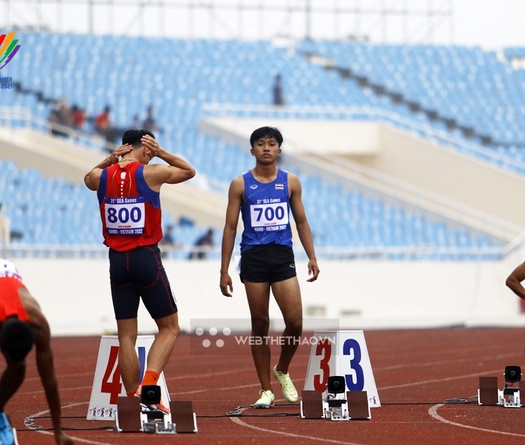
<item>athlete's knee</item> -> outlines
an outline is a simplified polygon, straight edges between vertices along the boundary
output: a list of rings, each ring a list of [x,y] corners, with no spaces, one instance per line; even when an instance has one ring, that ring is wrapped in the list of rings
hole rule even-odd
[[[266,316],[252,316],[252,321],[251,319],[252,327],[252,334],[255,335],[264,336],[268,334],[269,330],[269,324],[270,326],[269,318]]]
[[[4,355],[13,361],[18,362],[24,361],[31,349],[35,341],[35,335],[32,327],[27,323],[22,321],[17,318],[13,317],[2,323],[0,334],[0,349]]]
[[[289,336],[299,337],[302,333],[303,328],[303,324],[301,319],[295,319],[293,320],[289,320],[287,321],[285,326],[286,332]]]
[[[170,336],[176,339],[180,336],[181,330],[179,325],[177,321],[172,321],[168,323],[158,323],[159,333],[165,335]]]
[[[171,327],[167,328],[170,335],[174,337],[174,339],[176,339],[180,336],[181,330],[179,325],[178,324],[174,326],[169,326]]]

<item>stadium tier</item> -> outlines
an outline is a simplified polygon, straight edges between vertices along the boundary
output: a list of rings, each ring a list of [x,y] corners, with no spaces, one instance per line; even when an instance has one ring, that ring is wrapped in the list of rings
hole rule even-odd
[[[310,221],[317,246],[321,248],[340,248],[374,249],[415,247],[465,249],[485,248],[498,245],[488,237],[474,234],[465,229],[455,229],[440,221],[432,221],[419,214],[385,204],[379,199],[371,199],[358,192],[346,192],[335,185],[321,181],[315,177],[303,175],[303,198],[310,215]],[[102,239],[95,195],[82,185],[72,184],[62,179],[46,179],[36,169],[17,169],[13,161],[0,161],[0,189],[5,191],[2,198],[5,211],[11,222],[12,243],[16,245],[55,246],[98,246]],[[173,226],[175,241],[183,248],[191,247],[203,232],[203,228],[194,226],[190,221],[175,221],[168,213],[163,212],[164,227]],[[169,255],[174,258],[186,258],[188,253],[174,251]],[[323,209],[319,209],[319,202],[330,203]],[[215,228],[215,239],[219,239],[220,228]],[[443,255],[445,260],[451,255]],[[466,258],[472,255],[462,255]]]
[[[510,49],[501,53],[483,50],[477,47],[418,45],[390,45],[352,44],[341,42],[307,42],[299,45],[298,49],[302,54],[321,56],[329,60],[332,66],[348,70],[347,76],[357,77],[365,85],[383,95],[389,96],[397,103],[409,108],[399,107],[398,112],[405,110],[406,117],[426,120],[433,125],[444,126],[451,130],[457,130],[464,135],[472,137],[490,148],[505,147],[525,147],[525,133],[521,124],[525,117],[525,70],[512,68],[512,61],[523,57],[523,50]]]
[[[525,113],[524,74],[512,69],[505,60],[478,48],[452,47],[373,45],[333,42],[299,42],[293,47],[278,46],[266,41],[188,40],[19,32],[24,48],[17,57],[16,90],[2,96],[2,106],[28,107],[36,117],[47,119],[54,102],[63,97],[86,111],[88,125],[84,131],[91,132],[93,119],[106,105],[110,105],[113,124],[120,129],[134,126],[134,119],[152,103],[164,146],[187,158],[202,176],[213,180],[224,193],[230,180],[253,165],[247,148],[200,132],[199,125],[205,104],[270,105],[274,74],[282,73],[287,106],[358,107],[384,110],[414,123],[444,131],[480,148],[477,154],[492,151],[517,162],[523,159],[520,148],[525,149],[525,134],[521,124]],[[303,197],[317,245],[321,248],[426,248],[471,249],[501,247],[502,241],[448,222],[344,188],[287,163],[286,168],[299,174],[303,181]],[[95,196],[82,186],[41,177],[37,171],[17,169],[13,163],[5,161],[1,164],[0,189],[8,191],[2,197],[12,230],[24,235],[16,243],[41,244],[100,244],[100,233]],[[190,245],[204,229],[180,224],[165,213],[165,225],[175,225],[177,242]]]

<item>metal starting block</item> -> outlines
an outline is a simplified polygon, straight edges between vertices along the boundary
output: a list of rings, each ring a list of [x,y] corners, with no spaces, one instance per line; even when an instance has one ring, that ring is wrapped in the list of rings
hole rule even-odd
[[[195,433],[198,431],[197,427],[196,416],[193,410],[191,401],[172,401],[169,403],[171,413],[165,413],[159,410],[150,410],[140,405],[143,399],[147,405],[160,402],[160,387],[155,387],[155,397],[151,399],[151,392],[149,392],[150,399],[144,400],[145,389],[154,387],[144,387],[142,397],[118,397],[117,402],[116,429],[119,432],[143,432],[157,434]]]
[[[525,382],[522,381],[510,383],[506,383],[504,389],[498,389],[498,384],[497,377],[479,377],[478,400],[478,405],[497,406],[502,406],[506,408],[518,408],[522,407],[521,400],[521,392],[525,392]],[[518,386],[511,386],[516,383],[519,383]]]
[[[348,403],[345,397],[339,398],[329,399],[323,400],[323,418],[328,419],[334,421],[338,421],[351,420],[348,411]]]
[[[321,418],[336,421],[344,421],[356,419],[371,419],[370,408],[369,409],[367,391],[351,391],[335,394],[329,393],[324,397],[322,392],[310,390],[302,390],[301,411],[301,418],[311,419],[316,418]]]
[[[521,406],[520,393],[520,388],[506,388],[501,391],[498,391],[500,399],[503,402],[499,404],[501,404],[505,407],[520,408]]]

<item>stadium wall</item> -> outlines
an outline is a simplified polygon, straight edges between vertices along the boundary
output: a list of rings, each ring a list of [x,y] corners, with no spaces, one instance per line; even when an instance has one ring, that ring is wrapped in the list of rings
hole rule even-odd
[[[330,261],[320,261],[321,274],[317,282],[307,283],[307,267],[305,262],[298,262],[298,274],[302,289],[306,326],[312,321],[326,321],[330,328],[365,329],[461,326],[525,326],[525,318],[520,312],[519,300],[504,285],[505,277],[522,260],[524,252],[520,252],[503,262],[444,262]],[[17,265],[27,285],[40,302],[49,319],[54,335],[95,335],[114,332],[116,328],[110,297],[107,259],[18,259]],[[248,309],[243,286],[231,266],[230,272],[234,281],[234,298],[223,297],[219,289],[219,262],[215,260],[191,261],[165,260],[165,266],[178,301],[181,327],[187,331],[195,320],[207,320],[210,325],[235,323],[239,329],[249,329]],[[141,307],[139,328],[142,333],[155,331],[155,326]],[[271,318],[280,319],[277,305],[272,301]],[[280,329],[280,325],[272,323],[274,329]]]

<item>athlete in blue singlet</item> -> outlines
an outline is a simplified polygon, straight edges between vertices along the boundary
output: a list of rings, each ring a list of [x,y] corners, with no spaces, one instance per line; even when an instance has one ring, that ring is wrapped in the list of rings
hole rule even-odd
[[[251,153],[256,159],[255,168],[234,179],[230,186],[222,245],[220,288],[224,296],[232,296],[233,286],[228,270],[233,251],[239,215],[241,212],[244,226],[241,245],[240,277],[245,287],[252,319],[252,354],[261,387],[259,399],[253,404],[258,408],[269,408],[275,400],[271,383],[271,371],[280,383],[284,397],[291,402],[298,401],[298,395],[287,370],[299,344],[302,331],[302,307],[300,289],[296,274],[289,214],[291,210],[300,240],[309,259],[308,266],[309,282],[315,281],[319,273],[311,230],[307,220],[301,196],[302,190],[298,176],[277,168],[277,159],[281,152],[282,134],[274,127],[263,127],[254,131],[250,137]],[[278,363],[271,369],[270,345],[268,341],[269,325],[269,306],[270,290],[277,302],[284,318],[285,326],[281,341],[281,352]]]

